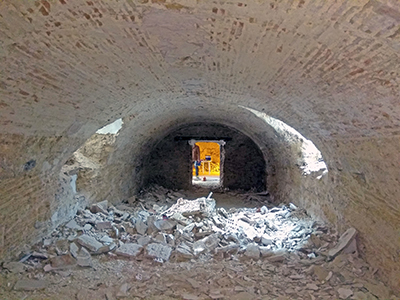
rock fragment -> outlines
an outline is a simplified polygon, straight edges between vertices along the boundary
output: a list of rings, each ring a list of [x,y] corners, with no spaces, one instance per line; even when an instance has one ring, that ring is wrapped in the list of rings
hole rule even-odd
[[[246,248],[246,250],[244,254],[248,257],[252,258],[257,259],[260,257],[260,250],[258,245],[256,244],[249,244]]]
[[[8,262],[3,264],[3,268],[7,269],[9,272],[14,273],[22,273],[24,272],[26,268],[24,264],[20,262]]]
[[[335,247],[329,250],[328,254],[330,258],[331,259],[332,259],[337,255],[346,247],[350,244],[355,237],[357,232],[356,229],[352,228],[350,228],[343,233]]]
[[[147,255],[150,257],[158,258],[159,259],[163,259],[164,261],[168,261],[172,251],[172,248],[169,246],[156,243],[152,243],[146,246]]]
[[[338,295],[340,299],[348,299],[351,295],[352,297],[353,293],[351,289],[344,288],[340,288],[337,290],[338,294]]]
[[[138,244],[131,243],[127,243],[127,244],[122,245],[118,248],[115,250],[115,254],[122,256],[129,257],[134,257],[138,256],[141,252],[143,248],[143,246]]]
[[[99,212],[103,213],[107,215],[108,213],[107,208],[108,210],[108,201],[106,200],[99,202],[91,205],[90,210],[93,213],[99,213]]]
[[[44,280],[38,280],[24,279],[22,280],[18,280],[14,286],[14,290],[34,291],[35,290],[42,290],[48,287],[48,282]]]
[[[90,236],[85,234],[78,237],[76,240],[81,246],[86,247],[86,248],[94,253],[96,253],[100,251],[100,250],[104,245],[96,240],[94,237]]]
[[[142,235],[146,234],[148,227],[142,220],[137,220],[136,224],[135,224],[137,232]]]

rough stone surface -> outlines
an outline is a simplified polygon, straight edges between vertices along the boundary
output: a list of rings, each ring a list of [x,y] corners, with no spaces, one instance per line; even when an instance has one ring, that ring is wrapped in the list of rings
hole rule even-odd
[[[248,244],[246,248],[245,255],[249,257],[250,258],[258,259],[260,256],[260,250],[258,245],[256,244]]]
[[[262,178],[275,199],[290,202],[337,225],[340,234],[350,226],[357,229],[366,257],[382,274],[384,281],[399,289],[400,270],[398,264],[400,218],[398,201],[400,177],[398,170],[400,137],[399,72],[399,4],[397,0],[351,1],[244,1],[240,2],[186,1],[28,1],[10,0],[0,3],[1,50],[1,73],[0,90],[0,158],[0,256],[5,257],[17,246],[36,241],[49,230],[70,219],[80,207],[107,198],[114,202],[128,199],[142,187],[149,152],[171,131],[190,122],[216,123],[229,126],[248,136],[258,147],[266,161],[266,178]],[[262,120],[238,105],[256,109],[285,122],[313,141],[321,151],[330,171],[319,180],[313,174],[304,177],[299,169],[299,144],[291,144]],[[94,157],[79,167],[79,175],[74,185],[74,174],[61,172],[62,167],[82,145],[81,151]],[[117,136],[103,135],[89,139],[100,128],[120,118],[125,122]],[[184,172],[190,178],[190,155],[183,146],[177,154],[186,154]],[[230,182],[240,182],[241,172],[226,174]],[[170,157],[169,164],[181,170],[174,157]],[[240,158],[240,144],[232,152]],[[190,184],[189,178],[181,176],[182,184]],[[96,142],[103,146],[100,150],[93,146]],[[184,146],[186,141],[176,141]]]
[[[89,250],[93,252],[98,252],[104,245],[96,240],[94,237],[87,235],[83,235],[79,237],[78,237],[76,241],[82,246],[86,247]]]
[[[127,257],[135,257],[140,253],[143,248],[143,246],[138,244],[128,243],[121,246],[115,250],[115,254]]]
[[[45,289],[48,285],[48,284],[49,283],[44,280],[34,280],[24,279],[16,282],[16,283],[14,286],[14,290],[21,290],[28,291],[41,290]]]
[[[168,261],[172,251],[171,247],[165,245],[153,243],[146,245],[147,256],[153,257],[165,260],[166,261]]]

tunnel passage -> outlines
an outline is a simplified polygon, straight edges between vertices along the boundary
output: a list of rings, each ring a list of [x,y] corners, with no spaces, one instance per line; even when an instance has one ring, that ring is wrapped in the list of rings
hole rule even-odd
[[[223,148],[221,160],[221,185],[223,188],[247,190],[253,189],[257,191],[261,191],[266,189],[266,165],[263,153],[258,147],[250,138],[234,128],[223,125],[212,123],[194,123],[184,125],[163,137],[151,150],[143,165],[144,175],[144,186],[152,184],[156,184],[164,186],[171,189],[189,189],[191,186],[192,174],[191,147],[189,144],[189,139],[204,140],[225,140],[225,145],[221,145]]]

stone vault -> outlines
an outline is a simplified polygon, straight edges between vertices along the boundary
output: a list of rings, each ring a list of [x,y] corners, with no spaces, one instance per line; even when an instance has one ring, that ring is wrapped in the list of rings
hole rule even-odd
[[[143,181],[143,163],[149,150],[170,133],[187,124],[201,123],[227,126],[250,138],[260,149],[266,159],[269,187],[276,198],[303,205],[316,216],[336,224],[341,232],[351,225],[359,231],[363,254],[391,286],[398,289],[400,274],[400,177],[399,168],[400,131],[399,78],[400,66],[400,3],[396,0],[350,0],[326,1],[298,0],[241,1],[143,0],[102,1],[42,0],[32,1],[7,0],[0,3],[0,255],[4,256],[23,245],[37,239],[76,206],[75,199],[67,195],[68,178],[60,179],[60,170],[75,151],[80,147],[101,127],[122,117],[122,129],[107,152],[101,183],[102,196],[115,203],[135,193]],[[248,107],[283,121],[311,140],[322,153],[329,171],[320,181],[312,176],[303,176],[296,164],[297,148],[289,145],[268,125],[244,107]]]

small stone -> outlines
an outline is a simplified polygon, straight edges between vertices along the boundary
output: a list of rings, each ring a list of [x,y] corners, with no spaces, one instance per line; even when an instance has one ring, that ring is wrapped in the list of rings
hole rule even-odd
[[[23,263],[19,262],[8,262],[3,264],[3,268],[4,268],[11,272],[12,273],[23,273],[25,270],[25,265]]]
[[[100,240],[100,242],[101,242],[105,244],[110,244],[114,242],[114,240],[110,237],[108,235],[104,235]]]
[[[314,269],[314,273],[317,277],[319,281],[322,281],[326,279],[329,274],[329,271],[328,271],[324,268],[318,265],[315,265],[313,271]]]
[[[248,257],[252,258],[257,259],[260,257],[260,250],[258,245],[256,244],[249,244],[246,248],[246,250],[244,254]]]
[[[155,240],[162,243],[166,243],[166,238],[165,234],[161,233],[158,233],[155,238]]]
[[[261,256],[264,257],[268,257],[273,255],[274,254],[271,250],[270,247],[260,246],[259,248]]]
[[[148,244],[149,244],[150,240],[151,242],[151,237],[149,236],[141,236],[137,241],[138,244],[142,246],[144,246]]]
[[[79,247],[74,243],[71,243],[70,246],[70,251],[71,255],[75,258],[77,258],[78,254]]]
[[[176,256],[178,260],[182,260],[180,259],[187,260],[193,258],[193,254],[190,247],[186,243],[182,242],[176,249]]]
[[[14,286],[14,290],[23,290],[27,291],[40,290],[47,288],[48,284],[48,282],[44,280],[36,280],[24,279],[16,282],[16,283]]]
[[[52,243],[52,239],[44,239],[43,242],[43,246],[46,247],[51,245]]]
[[[275,255],[268,257],[268,261],[273,262],[282,262],[284,261],[286,257],[283,255]]]
[[[115,254],[122,256],[129,257],[136,257],[142,250],[143,246],[142,246],[138,244],[130,243],[129,243],[122,245],[116,249]]]
[[[173,230],[174,227],[175,229],[176,223],[176,222],[170,220],[166,220],[160,219],[155,221],[154,224],[157,229],[161,231],[169,231]]]
[[[108,201],[106,200],[99,202],[95,204],[91,205],[90,210],[92,213],[96,213],[101,212],[107,215],[108,213],[107,208],[108,210]]]
[[[345,232],[343,233],[335,247],[329,250],[328,254],[331,259],[335,257],[337,255],[346,247],[350,244],[355,237],[357,233],[356,229],[352,228],[350,228]]]
[[[266,246],[271,245],[272,245],[274,241],[271,239],[265,236],[262,236],[261,239],[261,243]]]
[[[182,297],[182,299],[187,300],[196,300],[200,299],[199,297],[193,294],[192,294],[185,293],[181,295]]]
[[[109,229],[113,228],[111,223],[110,221],[107,221],[103,222],[97,222],[96,225],[96,229],[98,230],[102,230]]]
[[[83,230],[88,231],[92,229],[92,225],[90,224],[85,224],[83,228]]]
[[[75,240],[82,246],[85,247],[89,250],[95,253],[99,251],[103,246],[103,244],[97,241],[95,238],[85,234],[80,236]]]
[[[68,228],[72,229],[81,230],[82,228],[82,227],[78,225],[76,221],[73,219],[69,221],[65,226]]]
[[[306,289],[314,290],[315,291],[319,290],[319,287],[315,284],[307,284],[306,287]]]
[[[76,264],[76,260],[69,254],[65,254],[67,255],[57,256],[50,259],[51,266],[53,269],[62,269],[74,267]]]
[[[34,251],[33,253],[32,251],[31,257],[37,258],[40,259],[48,259],[48,255],[44,253]]]
[[[77,264],[82,267],[91,267],[92,265],[92,260],[90,256],[89,257],[79,256],[77,258]]]
[[[148,256],[162,259],[165,261],[168,261],[172,251],[172,248],[166,245],[164,245],[156,243],[152,243],[152,244],[147,245],[146,250],[147,250],[147,254]]]
[[[128,295],[128,291],[130,288],[129,284],[127,283],[123,283],[125,284],[122,284],[118,292],[117,293],[117,298],[123,297],[127,297]]]
[[[45,272],[49,272],[53,270],[53,269],[50,264],[46,264],[48,265],[45,265],[43,269]]]
[[[344,288],[340,288],[337,290],[339,298],[342,299],[348,299],[351,295],[352,297],[353,293],[352,290]]]
[[[234,300],[249,300],[256,299],[256,295],[252,294],[248,292],[242,292],[240,293],[239,293],[235,295],[229,297],[229,299]]]
[[[135,224],[137,232],[142,235],[146,234],[148,227],[143,221],[139,219],[140,220],[137,220],[136,224]]]

